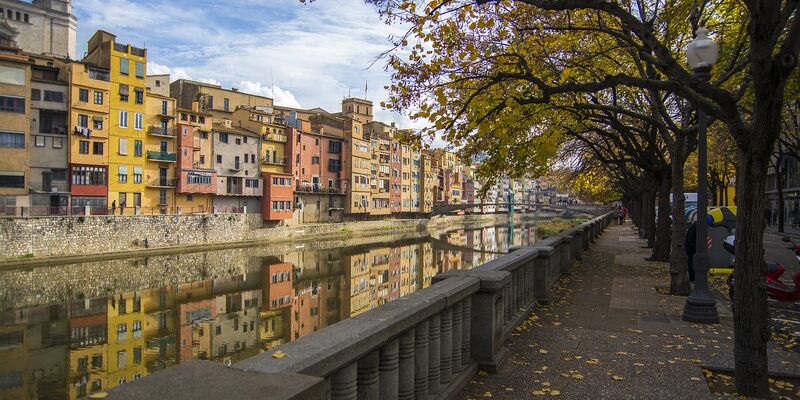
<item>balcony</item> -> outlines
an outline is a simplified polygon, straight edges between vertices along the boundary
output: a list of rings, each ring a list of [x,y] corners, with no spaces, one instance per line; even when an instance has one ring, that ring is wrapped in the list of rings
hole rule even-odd
[[[285,166],[286,164],[286,158],[281,158],[283,159],[271,160],[266,159],[262,160],[262,164],[270,165],[274,165]]]
[[[163,127],[159,126],[149,126],[148,129],[148,134],[152,135],[153,136],[171,138],[175,138],[175,136],[173,132],[169,132],[169,130],[165,130]]]
[[[162,162],[176,162],[177,158],[177,154],[175,152],[161,151],[147,151],[147,159],[150,160]]]
[[[284,134],[273,133],[270,133],[262,135],[262,140],[265,140],[278,142],[285,143],[288,141],[288,137]]]
[[[153,188],[175,188],[177,185],[177,179],[173,178],[157,178],[151,180],[147,182],[146,186]]]
[[[338,187],[326,187],[319,184],[305,182],[300,184],[296,185],[295,192],[300,193],[313,193],[336,194],[345,194],[343,190]]]

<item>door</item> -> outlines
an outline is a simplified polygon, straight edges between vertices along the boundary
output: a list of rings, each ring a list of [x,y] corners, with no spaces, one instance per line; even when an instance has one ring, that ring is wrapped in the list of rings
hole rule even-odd
[[[44,171],[46,172],[42,172],[42,190],[46,192],[51,192],[52,190],[52,173],[49,171]]]
[[[160,144],[160,150],[162,153],[166,153],[168,150],[168,145],[167,141],[161,141]]]
[[[159,186],[168,186],[167,177],[168,172],[168,168],[163,167],[159,167]]]

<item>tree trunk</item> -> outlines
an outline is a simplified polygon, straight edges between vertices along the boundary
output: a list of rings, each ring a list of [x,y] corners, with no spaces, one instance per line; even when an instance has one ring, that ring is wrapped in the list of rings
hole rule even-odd
[[[658,184],[658,208],[657,223],[655,229],[656,235],[651,259],[655,261],[669,261],[671,241],[670,196],[671,180],[670,173],[661,174]]]
[[[765,399],[769,395],[766,344],[769,338],[767,301],[765,281],[766,265],[764,261],[763,234],[764,223],[763,212],[766,202],[764,196],[766,172],[766,161],[756,153],[740,150],[737,183],[738,208],[737,212],[736,270],[734,305],[734,343],[737,391],[741,394]]]
[[[656,191],[649,187],[644,193],[646,201],[644,205],[644,214],[645,218],[643,222],[644,227],[645,237],[647,240],[647,247],[652,249],[655,245],[656,223],[655,206],[656,208]]]
[[[688,261],[686,251],[685,239],[687,227],[684,211],[685,206],[684,187],[685,137],[680,137],[676,141],[672,156],[673,161],[671,165],[672,191],[673,202],[672,207],[672,219],[670,260],[670,295],[687,295],[691,292],[688,276]]]
[[[777,210],[778,214],[778,232],[783,233],[785,228],[784,226],[785,222],[784,218],[785,212],[784,196],[782,182],[782,176],[784,172],[782,168],[782,160],[780,156],[776,164],[776,173],[775,175],[778,200]]]

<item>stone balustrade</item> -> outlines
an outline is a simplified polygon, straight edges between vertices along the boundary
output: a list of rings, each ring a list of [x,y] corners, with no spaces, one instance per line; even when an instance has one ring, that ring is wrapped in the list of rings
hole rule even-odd
[[[612,221],[613,213],[607,213],[591,221],[530,246],[513,249],[511,253],[470,270],[456,270],[437,275],[431,286],[236,364],[231,367],[208,366],[206,362],[194,361],[113,389],[110,398],[143,398],[152,393],[175,400],[192,398],[190,393],[203,393],[204,386],[218,398],[238,399],[242,393],[255,393],[264,388],[280,388],[269,392],[262,392],[260,398],[281,399],[358,399],[453,399],[479,369],[495,373],[509,355],[504,343],[516,327],[534,311],[537,304],[550,302],[550,289],[558,276],[569,272],[573,262]],[[226,395],[217,389],[219,376],[224,376],[225,385],[238,388]],[[192,392],[185,392],[179,384],[181,371],[192,384]]]

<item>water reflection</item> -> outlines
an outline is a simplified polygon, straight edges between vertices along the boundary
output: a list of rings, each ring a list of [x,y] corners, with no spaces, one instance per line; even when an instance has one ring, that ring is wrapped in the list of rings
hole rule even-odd
[[[74,399],[121,385],[186,360],[196,359],[235,362],[310,333],[430,285],[432,276],[444,271],[477,266],[505,252],[510,245],[530,244],[534,241],[534,225],[519,225],[456,230],[433,238],[324,250],[291,252],[280,256],[251,256],[245,273],[134,291],[115,293],[106,296],[4,311],[0,315],[0,399]]]

